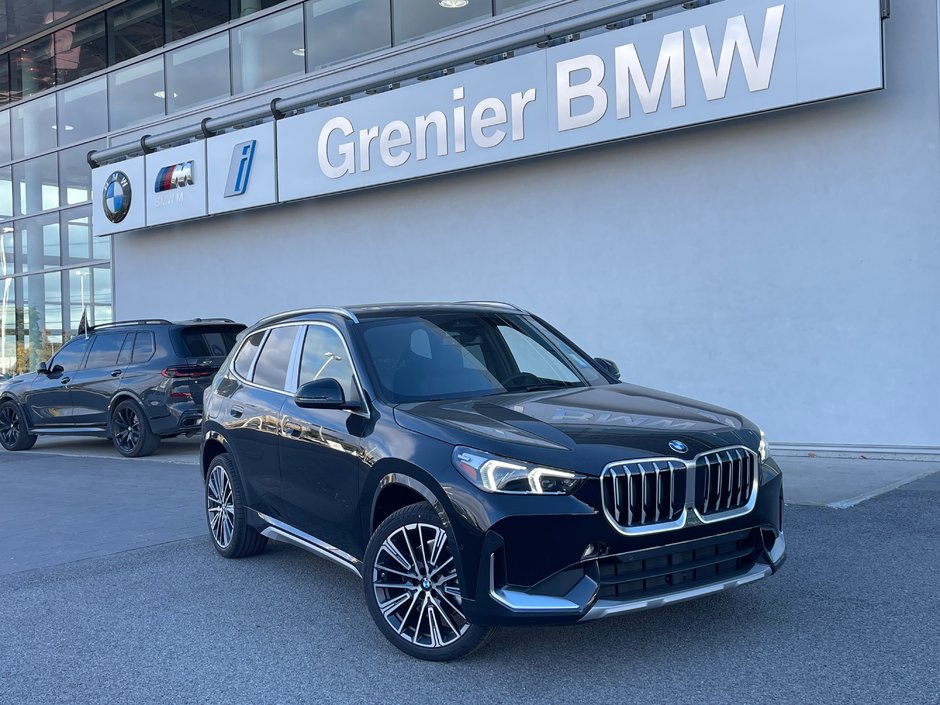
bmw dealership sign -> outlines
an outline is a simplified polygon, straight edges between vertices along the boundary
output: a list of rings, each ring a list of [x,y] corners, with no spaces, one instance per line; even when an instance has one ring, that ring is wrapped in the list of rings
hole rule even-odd
[[[94,233],[101,235],[222,212],[375,186],[801,105],[884,88],[880,0],[727,0],[719,3],[597,35],[429,81],[94,169],[94,187],[100,194],[94,216]]]

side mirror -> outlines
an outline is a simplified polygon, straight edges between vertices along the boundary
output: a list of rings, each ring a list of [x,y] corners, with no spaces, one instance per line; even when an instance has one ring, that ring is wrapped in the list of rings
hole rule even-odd
[[[294,397],[295,404],[300,408],[321,409],[334,409],[355,410],[361,408],[361,403],[346,400],[342,387],[336,379],[330,378],[325,378],[306,383],[299,388]]]
[[[49,373],[46,362],[40,362],[37,371],[38,374],[47,374]]]
[[[60,365],[57,364],[53,366],[51,370],[49,370],[49,374],[60,374],[65,371],[64,367]]]
[[[602,358],[595,358],[595,362],[610,376],[619,381],[621,377],[621,374],[618,365],[614,362],[608,359]]]

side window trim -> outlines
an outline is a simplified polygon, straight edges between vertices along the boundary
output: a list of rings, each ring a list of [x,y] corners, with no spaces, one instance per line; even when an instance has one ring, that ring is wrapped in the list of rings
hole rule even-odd
[[[372,417],[366,402],[365,392],[360,380],[360,376],[348,342],[340,329],[333,324],[323,321],[305,321],[303,325],[303,335],[301,336],[300,349],[297,359],[296,369],[293,369],[295,389],[299,384],[299,376],[301,369],[301,362],[303,343],[306,338],[306,328],[313,326],[324,327],[334,332],[341,341],[352,371],[352,377],[362,405],[362,411],[347,411],[347,413],[361,415],[367,418]]]

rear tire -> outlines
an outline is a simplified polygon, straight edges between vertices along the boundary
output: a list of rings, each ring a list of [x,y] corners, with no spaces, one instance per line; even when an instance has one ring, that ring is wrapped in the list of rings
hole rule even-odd
[[[110,426],[111,437],[117,451],[125,457],[142,457],[150,455],[156,450],[159,445],[161,438],[152,432],[148,421],[140,407],[136,402],[128,399],[120,402],[114,409],[111,415]]]
[[[429,661],[449,661],[464,657],[482,645],[493,634],[494,628],[471,624],[463,613],[459,580],[452,551],[454,544],[433,508],[428,503],[418,503],[399,510],[387,518],[374,533],[367,548],[364,560],[363,580],[367,605],[378,628],[393,645],[410,656]]]
[[[247,508],[241,479],[233,459],[229,454],[224,453],[213,458],[206,473],[205,486],[206,513],[210,536],[216,551],[226,558],[240,558],[259,554],[267,545],[268,539],[247,523]]]
[[[32,448],[37,440],[37,436],[29,433],[26,427],[25,420],[18,405],[12,401],[6,401],[0,407],[0,446],[9,451],[23,451]]]

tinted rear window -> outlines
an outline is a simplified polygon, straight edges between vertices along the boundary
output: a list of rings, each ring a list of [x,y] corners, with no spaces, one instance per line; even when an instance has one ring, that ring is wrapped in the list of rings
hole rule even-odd
[[[180,330],[180,336],[183,348],[183,355],[187,357],[222,357],[227,355],[235,345],[237,335],[244,327],[238,326],[194,326]]]

